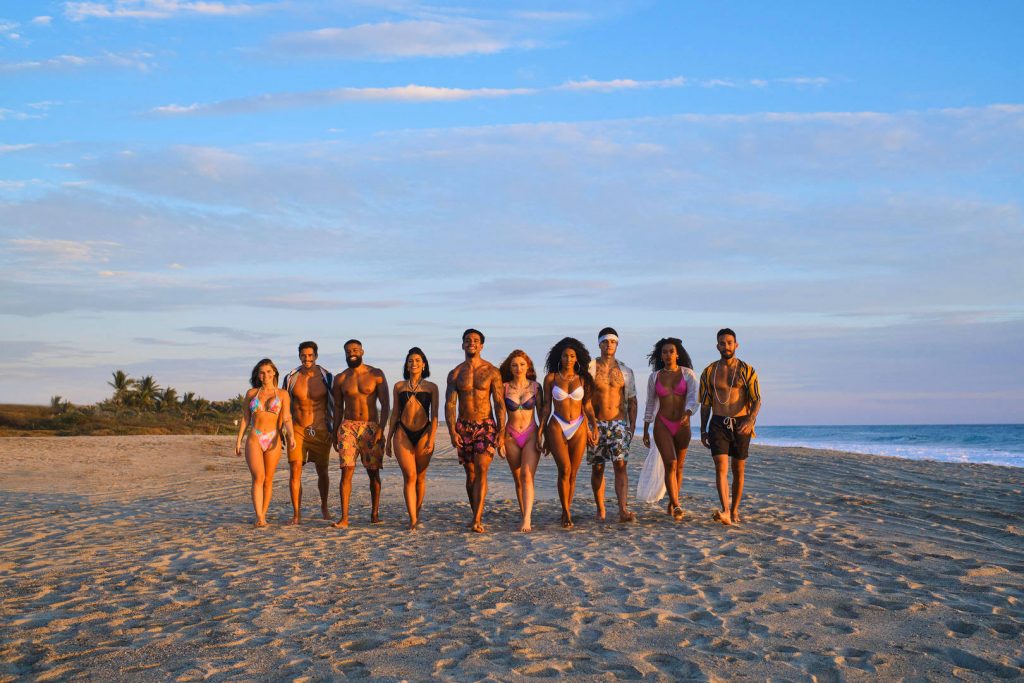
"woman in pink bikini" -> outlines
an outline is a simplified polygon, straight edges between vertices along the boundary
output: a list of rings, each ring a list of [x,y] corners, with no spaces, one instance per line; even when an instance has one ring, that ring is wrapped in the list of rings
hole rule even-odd
[[[663,338],[658,341],[648,358],[653,371],[649,378],[643,432],[643,444],[650,448],[650,424],[654,422],[654,440],[665,468],[665,485],[669,496],[668,511],[677,521],[682,519],[683,511],[680,505],[683,469],[689,443],[691,438],[690,417],[696,409],[698,384],[689,355],[678,338]]]
[[[541,449],[551,453],[558,470],[558,492],[562,510],[562,527],[568,530],[574,527],[571,515],[571,506],[574,496],[577,474],[588,443],[595,447],[598,437],[596,419],[590,399],[594,381],[589,372],[590,354],[582,343],[575,338],[567,337],[559,341],[549,352],[546,362],[547,375],[544,380],[544,403],[541,415],[542,432],[539,436]]]
[[[499,368],[504,387],[504,401],[507,415],[505,434],[506,459],[512,473],[522,517],[521,532],[530,532],[532,508],[534,503],[534,478],[540,457],[537,423],[534,416],[540,416],[543,403],[543,390],[536,380],[536,373],[532,360],[524,351],[517,349],[510,353]]]
[[[252,370],[250,381],[251,387],[244,396],[241,421],[235,449],[236,455],[242,456],[243,448],[252,479],[251,495],[256,518],[255,527],[267,526],[266,515],[271,499],[273,475],[281,455],[282,435],[287,437],[290,449],[296,447],[291,428],[290,398],[287,392],[277,390],[278,370],[270,359],[261,359]]]

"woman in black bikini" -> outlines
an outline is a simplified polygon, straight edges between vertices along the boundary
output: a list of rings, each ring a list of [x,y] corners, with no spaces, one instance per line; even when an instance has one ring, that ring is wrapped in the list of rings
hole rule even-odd
[[[437,385],[425,379],[429,374],[429,363],[421,348],[413,347],[408,351],[403,372],[404,381],[396,383],[393,390],[393,404],[395,408],[391,413],[386,448],[387,455],[396,457],[403,474],[405,499],[410,520],[409,529],[414,531],[419,523],[419,513],[424,500],[426,471],[433,453],[438,420],[439,392]]]

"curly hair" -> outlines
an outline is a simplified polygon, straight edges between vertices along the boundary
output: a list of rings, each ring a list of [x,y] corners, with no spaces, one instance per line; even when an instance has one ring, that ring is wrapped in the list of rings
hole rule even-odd
[[[564,351],[570,348],[575,351],[577,360],[575,371],[582,379],[586,394],[590,392],[593,380],[589,370],[591,355],[582,342],[575,338],[565,337],[555,344],[548,353],[546,360],[546,370],[550,373],[559,373],[561,364],[561,358]]]
[[[273,369],[274,375],[274,385],[277,386],[279,379],[279,372],[272,360],[268,358],[264,358],[255,365],[251,373],[250,383],[253,388],[260,388],[262,384],[259,378],[259,369],[265,365],[269,365]]]
[[[679,365],[693,370],[692,360],[683,346],[681,340],[677,338],[661,338],[655,345],[653,350],[648,356],[649,363],[653,370],[658,371],[665,367],[664,362],[661,357],[662,348],[667,344],[671,344],[676,348]]]
[[[425,379],[430,376],[429,363],[425,354],[419,347],[413,347],[408,350],[403,366],[403,378],[407,380],[410,378],[410,373],[407,366],[409,358],[413,355],[419,355],[423,361],[423,371],[421,377]]]
[[[535,381],[537,377],[533,361],[525,351],[515,348],[501,364],[499,370],[503,382],[507,383],[512,381],[511,364],[515,358],[523,358],[527,364],[527,369],[526,376],[528,380]]]

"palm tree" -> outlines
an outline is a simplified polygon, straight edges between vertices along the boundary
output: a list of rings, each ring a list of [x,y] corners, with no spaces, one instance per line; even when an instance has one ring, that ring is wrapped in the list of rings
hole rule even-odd
[[[145,376],[136,382],[136,398],[140,407],[147,409],[154,403],[161,389],[152,376]]]
[[[115,389],[112,400],[115,405],[124,405],[132,390],[136,383],[136,381],[130,377],[122,370],[117,370],[112,373],[113,380],[107,384]]]
[[[51,396],[50,404],[51,412],[56,415],[59,414],[63,414],[67,412],[71,406],[70,401],[64,400],[62,396],[58,395]]]
[[[177,408],[177,391],[172,387],[166,387],[157,397],[158,400],[157,409],[163,411]]]

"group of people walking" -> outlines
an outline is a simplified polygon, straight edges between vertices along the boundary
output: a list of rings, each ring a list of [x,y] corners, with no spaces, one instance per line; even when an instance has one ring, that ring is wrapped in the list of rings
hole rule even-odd
[[[573,529],[572,507],[578,471],[586,454],[599,521],[605,519],[605,467],[611,462],[620,523],[637,519],[628,506],[627,460],[637,420],[637,394],[633,371],[616,357],[619,337],[613,328],[603,328],[598,335],[599,357],[593,359],[584,344],[572,337],[562,338],[547,354],[541,383],[530,356],[516,349],[497,367],[482,358],[485,335],[469,328],[461,336],[465,360],[447,374],[443,417],[466,477],[466,490],[472,513],[471,529],[481,533],[489,467],[495,455],[505,459],[512,473],[522,519],[520,531],[531,532],[535,474],[542,454],[550,454],[556,465],[562,528]],[[318,344],[304,341],[298,347],[300,365],[282,379],[271,359],[261,359],[253,369],[244,402],[235,451],[246,458],[252,478],[252,498],[257,527],[266,526],[274,470],[287,443],[293,516],[289,524],[301,524],[302,468],[310,460],[316,467],[323,519],[329,519],[329,461],[332,450],[339,452],[341,516],[332,526],[347,528],[353,476],[357,459],[369,475],[372,522],[378,522],[381,487],[380,472],[385,455],[396,458],[403,475],[403,491],[411,530],[418,528],[441,409],[439,386],[430,380],[429,360],[418,346],[408,350],[401,379],[389,393],[384,372],[363,362],[363,343],[353,338],[344,344],[347,369],[336,376],[317,364]],[[739,524],[745,462],[761,400],[756,371],[736,357],[736,334],[726,327],[716,334],[720,359],[706,367],[698,379],[680,338],[661,338],[648,356],[651,367],[643,425],[643,442],[663,463],[668,500],[666,512],[678,521],[684,516],[680,501],[684,464],[691,437],[690,419],[699,403],[701,440],[714,459],[721,508],[712,516],[724,525]]]

